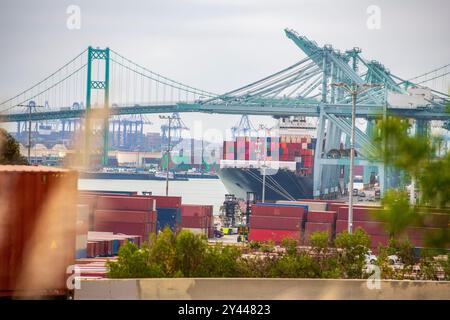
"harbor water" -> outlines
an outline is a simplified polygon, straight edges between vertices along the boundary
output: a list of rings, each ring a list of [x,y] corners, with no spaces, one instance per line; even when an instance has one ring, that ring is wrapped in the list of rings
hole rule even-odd
[[[227,192],[221,180],[217,179],[191,179],[188,181],[169,181],[169,196],[181,196],[184,204],[195,204],[214,205],[214,215],[219,214],[220,207],[224,200],[224,196]],[[85,190],[120,191],[136,191],[140,193],[144,191],[150,191],[155,195],[165,195],[166,182],[155,180],[134,180],[90,179],[78,179],[78,190]]]

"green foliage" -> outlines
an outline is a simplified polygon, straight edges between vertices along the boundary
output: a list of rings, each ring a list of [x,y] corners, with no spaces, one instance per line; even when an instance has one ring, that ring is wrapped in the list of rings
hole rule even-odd
[[[415,263],[415,259],[414,250],[413,246],[409,240],[390,239],[387,248],[389,256],[390,255],[396,255],[401,259],[402,263],[406,264],[407,265],[411,265]]]
[[[274,251],[275,244],[274,241],[270,240],[269,241],[265,241],[261,243],[261,250],[266,253],[269,253]]]
[[[422,187],[421,190],[422,202],[430,205],[442,208],[450,206],[450,153],[447,153],[446,155],[437,161],[432,161],[426,164],[423,168],[422,174],[419,177],[419,183]]]
[[[281,245],[284,249],[285,248],[287,255],[296,255],[297,253],[298,241],[294,239],[288,238],[284,238],[281,243]]]
[[[252,249],[260,249],[261,247],[261,242],[257,241],[253,241],[253,240],[248,243],[248,244],[251,250]]]
[[[338,259],[340,264],[343,266],[344,274],[349,278],[362,278],[364,274],[363,269],[365,265],[365,255],[369,250],[371,242],[370,238],[366,232],[362,228],[358,228],[350,235],[347,231],[337,234],[335,241],[335,244],[337,248],[341,249]]]
[[[107,262],[109,278],[199,277],[298,278],[363,278],[369,276],[364,272],[365,262],[365,256],[370,242],[369,238],[362,229],[357,229],[351,236],[346,232],[338,234],[336,240],[337,249],[329,246],[327,234],[322,232],[315,233],[311,237],[313,246],[311,250],[297,247],[297,241],[290,239],[284,239],[282,245],[286,250],[282,252],[266,252],[256,251],[243,255],[242,246],[226,245],[221,243],[209,244],[204,236],[193,234],[189,231],[183,231],[175,234],[167,227],[158,237],[152,236],[149,243],[144,244],[140,250],[135,244],[128,242],[119,250],[119,256],[117,262]],[[403,279],[411,277],[414,263],[411,245],[407,242],[401,242],[392,240],[386,248],[380,247],[378,263],[382,273],[382,277],[388,279]],[[436,279],[438,274],[445,275],[447,280],[450,275],[450,267],[447,259],[436,260],[435,256],[440,252],[427,250],[422,252],[421,270],[415,277],[419,279]],[[400,269],[396,269],[389,265],[387,257],[391,254],[397,254],[406,265]]]
[[[208,247],[203,260],[202,263],[197,266],[198,268],[195,273],[195,276],[200,277],[236,277],[240,276],[238,271],[239,267],[238,261],[242,254],[239,247],[233,246],[226,246],[220,243],[213,245]]]
[[[28,165],[28,160],[20,154],[20,150],[19,143],[4,129],[0,128],[0,165]]]
[[[410,127],[408,120],[398,118],[398,117],[389,116],[384,120],[378,120],[373,137],[373,142],[378,147],[379,153],[376,158],[381,159],[386,165],[390,165],[400,169],[406,170],[415,177],[421,168],[430,158],[433,153],[432,145],[427,137],[420,136],[416,137],[407,134]]]
[[[309,239],[310,241],[311,246],[320,250],[324,250],[328,248],[329,242],[329,234],[326,230],[322,232],[318,231],[311,234]]]
[[[447,209],[450,205],[450,153],[440,157],[436,156],[435,146],[442,140],[438,137],[416,136],[408,134],[410,126],[409,122],[389,115],[386,119],[379,120],[373,136],[374,144],[378,146],[379,153],[376,158],[384,161],[385,165],[401,170],[405,175],[415,179],[419,189],[419,202],[421,206],[429,206]],[[388,190],[383,199],[382,203],[387,210],[373,214],[378,219],[385,222],[391,238],[398,238],[408,226],[426,226],[423,222],[423,217],[414,205],[410,205],[406,191]],[[450,242],[450,235],[447,225],[427,235],[425,242],[426,246],[439,248],[446,247]],[[446,213],[450,215],[450,209]]]
[[[290,278],[312,278],[316,277],[317,273],[317,269],[318,265],[316,264],[311,256],[304,254],[298,255],[286,255],[278,259],[276,264],[274,264],[271,270],[271,274],[273,277]]]
[[[386,223],[386,229],[391,238],[397,237],[404,232],[405,228],[418,222],[419,217],[414,207],[410,206],[409,199],[407,193],[405,192],[394,189],[390,189],[385,194],[382,200],[382,205],[385,210],[372,210],[371,213],[377,221],[381,221]]]
[[[182,270],[183,276],[189,277],[195,274],[199,265],[201,265],[204,259],[208,245],[207,244],[205,236],[196,236],[191,232],[184,230],[177,235],[176,240],[176,254],[177,264],[180,270]]]
[[[107,266],[109,270],[107,275],[111,278],[142,278],[161,277],[165,277],[166,275],[159,265],[150,262],[150,253],[149,248],[144,246],[141,250],[133,243],[127,242],[119,249],[119,257],[117,262],[108,261]]]

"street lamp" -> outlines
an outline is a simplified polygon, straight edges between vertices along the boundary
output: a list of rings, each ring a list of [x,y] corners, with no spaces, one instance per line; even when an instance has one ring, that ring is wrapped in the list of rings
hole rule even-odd
[[[177,120],[181,119],[179,117],[175,115],[167,116],[160,115],[159,118],[162,119],[168,120],[168,145],[166,153],[167,160],[167,164],[166,171],[167,169],[166,176],[166,196],[168,196],[169,180],[169,166],[170,162],[171,134],[171,128],[172,120]]]
[[[262,144],[261,141],[258,144],[258,154],[259,154],[258,158],[258,162],[260,162],[261,158],[261,152],[264,152],[263,161],[263,166],[259,165],[263,168],[263,173],[262,192],[262,203],[266,202],[265,201],[265,194],[266,174],[266,167],[267,169],[266,162],[266,148],[263,149],[265,150],[261,150],[261,146],[264,145],[265,148],[266,138],[266,134],[267,128],[264,124],[260,124],[259,128],[260,130],[264,130],[264,139]]]
[[[16,105],[22,107],[27,107],[29,110],[28,116],[29,116],[28,120],[29,124],[28,133],[28,138],[27,155],[29,164],[31,165],[31,127],[32,123],[31,118],[31,114],[32,108],[41,107],[45,107],[41,105],[35,105],[37,104],[33,101],[29,101],[29,103],[25,105],[23,104]]]
[[[378,84],[372,84],[368,83],[358,84],[355,83],[349,84],[342,82],[339,83],[332,83],[331,86],[334,87],[339,87],[344,89],[348,93],[352,96],[352,117],[350,145],[350,155],[349,178],[349,183],[350,187],[349,194],[348,222],[348,233],[352,235],[353,225],[353,190],[354,180],[353,171],[355,152],[355,128],[356,108],[356,104],[357,96],[362,93],[365,92],[371,88],[382,86]]]

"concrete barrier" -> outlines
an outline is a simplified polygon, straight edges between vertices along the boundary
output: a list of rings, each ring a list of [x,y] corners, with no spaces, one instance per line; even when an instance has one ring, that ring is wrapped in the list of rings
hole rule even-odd
[[[378,290],[373,282],[371,287],[366,280],[328,279],[288,279],[234,278],[183,278],[169,279],[153,278],[151,279],[114,279],[82,280],[80,288],[75,290],[74,296],[75,300],[98,299],[118,300],[129,299],[154,300],[288,300],[315,300],[319,299],[344,300],[364,300],[379,299],[392,300],[396,299],[405,300],[425,300],[429,299],[450,300],[450,281],[416,281],[380,280]]]

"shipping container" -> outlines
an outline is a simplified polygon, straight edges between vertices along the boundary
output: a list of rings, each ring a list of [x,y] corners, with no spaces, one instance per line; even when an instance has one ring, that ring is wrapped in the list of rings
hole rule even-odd
[[[282,230],[266,229],[259,229],[251,228],[248,237],[248,241],[269,241],[269,240],[273,241],[277,244],[280,244],[283,239],[287,238],[295,240],[300,241],[300,237],[301,233],[300,231]]]
[[[105,222],[118,222],[139,223],[156,223],[156,212],[152,211],[136,211],[114,210],[96,210],[94,217],[94,223],[97,224]]]
[[[308,211],[326,211],[327,207],[327,203],[323,202],[319,202],[299,201],[294,201],[280,200],[275,203],[284,204],[303,205],[308,207]]]
[[[113,222],[104,222],[95,225],[95,231],[106,232],[120,233],[132,235],[140,235],[145,242],[149,239],[149,235],[156,232],[156,225],[152,223],[135,223]]]
[[[307,218],[307,222],[328,223],[335,224],[337,217],[337,213],[334,211],[309,211],[308,214]]]
[[[90,210],[89,205],[82,205],[78,204],[77,207],[77,211],[76,230],[76,234],[79,235],[87,235],[88,231],[89,231],[90,221]]]
[[[367,221],[353,221],[353,230],[356,230],[357,228],[361,228],[366,231],[366,233],[372,236],[372,235],[381,236],[387,236],[388,234],[385,229],[385,224],[381,222]],[[348,226],[348,221],[346,220],[337,220],[336,225],[336,233],[343,232],[341,231],[347,230]]]
[[[178,227],[181,227],[181,210],[178,208],[158,208],[157,211],[157,224],[156,226],[157,232],[161,231],[167,226],[174,231],[176,231]]]
[[[307,210],[308,210],[307,206],[299,205],[292,205],[280,204],[258,203],[252,206],[252,215],[265,216],[274,216],[293,217],[297,217],[303,220],[305,219]]]
[[[181,227],[186,228],[207,228],[211,226],[211,218],[207,216],[182,216],[181,219]]]
[[[143,197],[149,197],[156,200],[156,209],[163,208],[181,208],[182,198],[178,196],[162,196],[152,195],[150,196],[140,196]]]
[[[367,208],[354,206],[353,209],[353,221],[373,221],[374,219],[373,214],[377,213],[376,212],[382,210],[378,208]],[[340,207],[338,210],[337,217],[338,220],[348,220],[348,208],[349,207],[345,206],[344,207]]]
[[[265,216],[251,215],[249,224],[250,228],[263,229],[289,230],[296,231],[301,231],[302,227],[302,219],[295,217],[289,217],[269,216]]]
[[[0,166],[0,233],[0,296],[31,296],[64,295],[66,291],[66,268],[74,263],[76,238],[76,223],[77,209],[76,205],[77,189],[77,173],[73,171],[48,167],[32,166],[18,166]]]
[[[334,232],[332,223],[326,223],[310,222],[306,222],[305,228],[304,239],[304,244],[310,245],[310,235],[316,232],[327,232],[329,236],[329,240],[331,240]]]
[[[102,210],[118,210],[141,211],[155,211],[155,202],[152,197],[138,196],[99,196],[97,203],[97,209]]]

